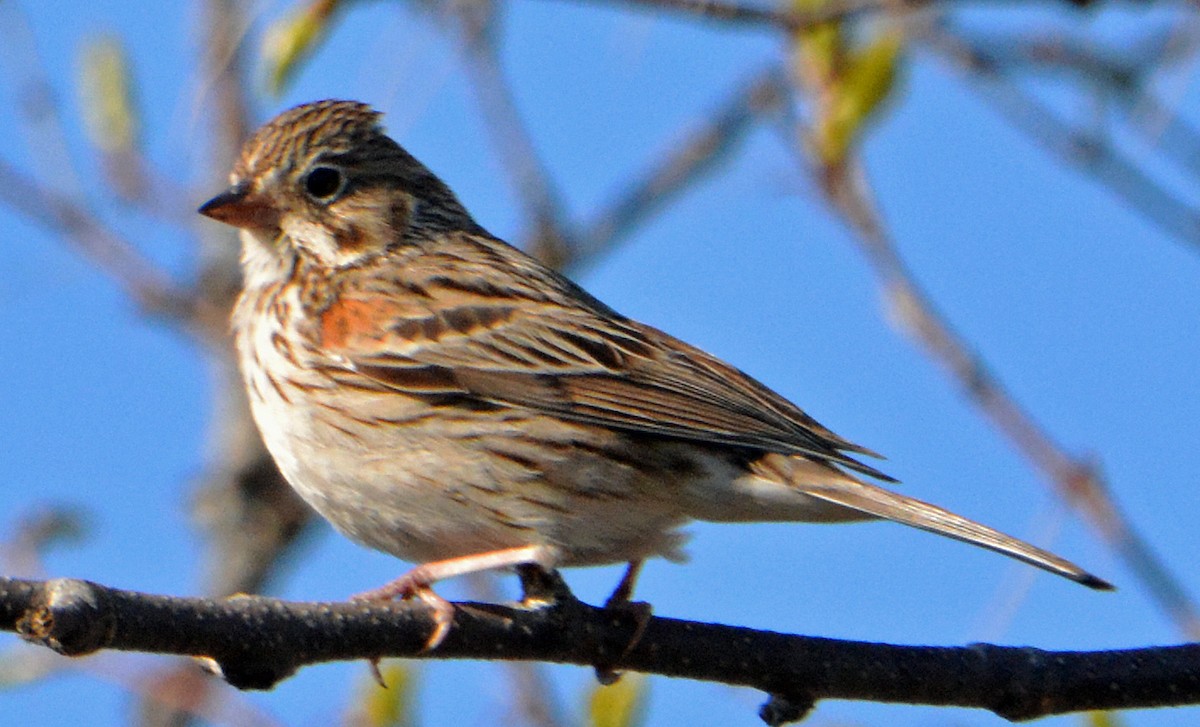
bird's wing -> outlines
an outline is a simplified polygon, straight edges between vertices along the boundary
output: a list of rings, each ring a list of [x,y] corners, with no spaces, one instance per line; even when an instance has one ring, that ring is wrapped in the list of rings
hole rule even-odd
[[[427,396],[466,395],[477,400],[537,410],[572,421],[688,441],[807,456],[844,466],[887,481],[891,478],[843,453],[875,454],[835,435],[787,400],[739,370],[660,331],[619,316],[563,278],[543,269],[519,271],[543,276],[536,282],[516,280],[510,285],[498,284],[494,266],[485,273],[427,276],[399,297],[342,297],[325,311],[321,320],[325,348],[334,350],[358,373],[397,392]]]

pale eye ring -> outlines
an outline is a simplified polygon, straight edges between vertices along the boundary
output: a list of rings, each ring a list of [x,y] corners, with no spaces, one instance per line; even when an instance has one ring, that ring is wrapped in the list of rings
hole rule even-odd
[[[306,193],[315,200],[328,202],[337,196],[345,187],[345,179],[341,171],[333,167],[317,166],[310,170],[303,179],[303,186]]]

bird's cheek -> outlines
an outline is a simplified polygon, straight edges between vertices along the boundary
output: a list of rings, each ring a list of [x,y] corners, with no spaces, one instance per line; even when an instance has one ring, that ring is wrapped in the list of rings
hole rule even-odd
[[[357,225],[350,224],[338,228],[334,233],[333,239],[339,253],[353,257],[357,256],[368,246],[369,236],[362,228]]]
[[[324,261],[333,257],[336,247],[330,229],[326,226],[300,215],[286,215],[282,221],[282,229],[285,237],[298,247],[303,249],[317,258]]]
[[[363,232],[360,227],[353,225],[337,224],[338,220],[328,218],[312,219],[299,216],[287,216],[283,222],[283,230],[287,239],[329,268],[336,268],[351,264],[362,258],[367,246],[369,235]]]

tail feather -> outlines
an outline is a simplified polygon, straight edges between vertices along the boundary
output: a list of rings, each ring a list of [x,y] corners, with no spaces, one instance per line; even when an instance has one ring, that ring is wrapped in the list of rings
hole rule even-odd
[[[849,479],[817,485],[805,484],[801,489],[809,496],[882,518],[952,538],[995,551],[1098,590],[1114,590],[1112,585],[1067,560],[1042,549],[989,527],[962,517],[934,505],[853,479]]]

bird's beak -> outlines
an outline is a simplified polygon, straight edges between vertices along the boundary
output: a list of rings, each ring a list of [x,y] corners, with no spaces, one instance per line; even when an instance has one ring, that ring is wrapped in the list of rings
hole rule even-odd
[[[249,184],[243,182],[232,187],[211,199],[198,209],[199,213],[216,220],[242,229],[259,230],[279,229],[279,213],[266,199],[252,191]]]

